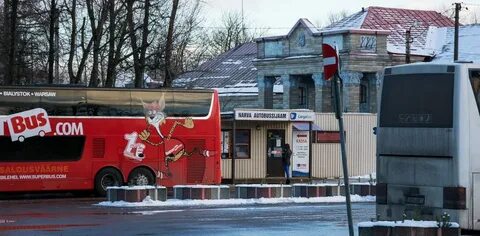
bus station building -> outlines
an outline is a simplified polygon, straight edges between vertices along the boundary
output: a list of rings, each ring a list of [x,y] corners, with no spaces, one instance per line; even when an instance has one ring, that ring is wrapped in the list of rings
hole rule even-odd
[[[224,179],[231,179],[233,173],[235,180],[253,182],[257,181],[272,182],[284,173],[276,173],[268,158],[268,145],[272,136],[279,136],[291,144],[295,139],[294,134],[304,130],[303,125],[298,125],[298,121],[269,119],[263,120],[234,117],[239,111],[262,112],[296,112],[306,110],[313,112],[310,153],[311,166],[307,177],[298,177],[299,180],[312,179],[340,178],[342,174],[339,141],[334,137],[338,137],[338,125],[333,112],[333,94],[330,81],[324,80],[323,69],[322,42],[336,46],[339,53],[341,70],[340,75],[344,85],[342,98],[345,124],[347,156],[351,176],[366,175],[375,172],[375,137],[372,130],[376,125],[377,102],[383,67],[404,64],[408,55],[411,62],[432,61],[438,53],[433,49],[441,47],[432,43],[432,32],[439,27],[454,27],[454,21],[436,11],[415,10],[377,7],[361,8],[361,10],[327,27],[320,29],[316,27],[307,19],[299,19],[286,35],[263,37],[249,43],[242,44],[199,66],[196,70],[180,75],[173,83],[174,87],[193,88],[215,88],[219,92],[222,114],[222,136],[229,136],[235,122],[236,136],[236,149],[249,149],[248,155],[237,155],[233,172],[231,157],[227,155],[222,161],[222,175]],[[406,31],[410,32],[410,39],[406,38]],[[240,146],[248,144],[248,148]]]

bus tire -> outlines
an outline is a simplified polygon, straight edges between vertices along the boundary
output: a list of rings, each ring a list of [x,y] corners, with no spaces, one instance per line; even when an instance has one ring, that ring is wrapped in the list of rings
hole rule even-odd
[[[105,168],[98,172],[95,178],[95,190],[96,194],[103,197],[106,196],[107,188],[107,187],[114,186],[121,186],[123,183],[122,178],[122,174],[121,176],[120,172],[113,168]]]
[[[155,177],[154,175],[149,169],[145,168],[136,168],[129,174],[128,181],[129,185],[137,186],[146,185],[155,185]]]

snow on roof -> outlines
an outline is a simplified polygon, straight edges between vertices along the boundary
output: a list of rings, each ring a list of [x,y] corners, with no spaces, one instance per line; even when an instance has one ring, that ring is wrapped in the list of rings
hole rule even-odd
[[[321,32],[318,28],[311,23],[308,19],[304,18],[300,18],[296,23],[291,29],[287,35],[288,38],[297,28],[297,27],[302,26],[306,28],[311,34],[317,34]]]
[[[428,56],[433,54],[433,52],[425,48],[428,32],[430,26],[443,27],[449,27],[454,26],[454,22],[446,16],[435,11],[377,7],[373,6],[347,17],[342,20],[324,28],[321,32],[349,29],[361,29],[384,30],[391,31],[387,38],[387,51],[391,53],[405,54],[405,32],[410,29],[413,40],[410,47],[412,55],[423,55]]]
[[[454,40],[454,27],[443,27],[441,28],[433,28],[432,32],[429,36],[430,48],[434,51],[435,55],[432,62],[438,63],[453,62]],[[459,50],[458,59],[464,61],[472,61],[476,63],[480,63],[480,23],[475,25],[471,25],[461,26],[459,29]]]
[[[256,43],[251,42],[243,44],[224,53],[202,64],[194,71],[187,72],[178,76],[178,78],[173,81],[173,87],[190,88],[200,87],[205,88],[216,88],[222,90],[223,88],[248,87],[255,87],[257,82],[256,75],[256,70],[252,61],[256,58],[257,48]],[[240,80],[245,85],[239,86],[238,84]],[[226,94],[228,89],[222,92]]]
[[[321,29],[322,32],[327,31],[345,30],[354,29],[361,29],[361,27],[365,18],[366,17],[368,12],[363,9],[361,11],[346,17],[341,20]]]
[[[320,33],[320,30],[315,26],[306,18],[301,18],[302,21],[307,27],[311,32],[315,34],[316,33]]]

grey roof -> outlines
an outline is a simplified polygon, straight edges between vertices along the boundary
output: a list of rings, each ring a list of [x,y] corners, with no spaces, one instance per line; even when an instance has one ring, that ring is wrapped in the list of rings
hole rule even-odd
[[[240,45],[202,64],[195,70],[179,75],[178,78],[173,81],[173,87],[194,88],[235,88],[256,87],[256,69],[253,65],[252,60],[256,58],[257,48],[256,43],[253,42]]]

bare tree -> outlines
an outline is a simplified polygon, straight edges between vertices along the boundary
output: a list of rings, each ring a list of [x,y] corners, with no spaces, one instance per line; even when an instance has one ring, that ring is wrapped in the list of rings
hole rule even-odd
[[[4,0],[4,14],[5,18],[4,27],[4,31],[6,34],[4,38],[4,47],[7,55],[6,60],[5,66],[6,70],[4,82],[7,85],[11,85],[15,83],[17,70],[16,67],[17,35],[17,29],[18,17],[17,13],[19,4],[18,0]]]
[[[117,74],[135,74],[135,86],[143,87],[144,75],[152,75],[159,81],[165,80],[168,87],[175,75],[195,65],[209,55],[205,31],[200,25],[201,0],[72,0],[0,0],[0,5],[3,10],[0,14],[0,53],[6,56],[1,58],[0,73],[4,84],[54,83],[64,81],[74,84],[86,83],[90,86],[99,86],[114,87]]]
[[[55,28],[58,17],[57,8],[57,4],[56,0],[51,0],[50,4],[49,23],[49,38],[48,42],[49,42],[48,63],[48,83],[51,84],[53,83],[54,75],[54,64],[56,47],[55,42],[55,36],[56,32]]]
[[[231,12],[223,15],[222,24],[219,29],[215,30],[211,33],[211,49],[214,54],[219,54],[229,50],[245,42],[250,41],[249,38],[244,37],[244,26],[241,15],[236,12]]]
[[[179,1],[180,0],[172,0],[172,7],[170,16],[169,20],[169,24],[167,34],[166,46],[165,57],[165,72],[164,87],[171,87],[171,86],[173,79],[171,64],[171,60],[173,47],[173,35],[174,31],[175,19],[177,12]]]
[[[66,2],[64,2],[71,20],[71,26],[69,42],[69,53],[68,62],[67,66],[70,84],[79,84],[82,80],[82,76],[86,68],[87,59],[92,47],[93,43],[93,38],[90,38],[86,44],[86,18],[84,17],[82,21],[82,24],[79,30],[77,30],[77,10],[78,4],[77,0],[73,0],[70,8]],[[78,35],[80,32],[80,43],[78,46],[77,41]],[[78,63],[74,63],[74,59],[78,57],[80,58]],[[80,47],[81,51],[81,56],[77,51],[77,47]],[[74,64],[78,64],[76,69],[76,73]]]
[[[346,10],[342,10],[338,12],[333,12],[329,13],[328,18],[327,17],[329,26],[330,25],[340,21],[350,15],[350,13]]]
[[[244,43],[248,42],[252,42],[255,38],[259,37],[266,32],[247,30],[247,25],[239,12],[230,12],[223,15],[222,22],[218,29],[211,31],[209,38],[207,39],[209,43],[209,51],[212,57],[213,57],[227,51]]]
[[[205,35],[201,27],[202,20],[199,16],[201,9],[201,0],[195,0],[195,4],[190,4],[186,1],[182,7],[185,10],[179,13],[177,22],[179,27],[175,31],[175,39],[176,43],[175,48],[176,49],[174,61],[175,61],[174,70],[175,70],[174,75],[185,71],[189,68],[194,68],[199,65],[194,62],[198,62],[197,58],[205,57],[207,50],[199,44]]]
[[[142,27],[142,39],[141,44],[142,45],[138,46],[137,41],[136,29],[134,21],[134,6],[135,0],[127,0],[127,20],[131,45],[132,49],[133,59],[133,65],[135,77],[134,80],[134,87],[143,87],[143,83],[145,70],[145,62],[146,52],[148,45],[149,24],[150,6],[150,0],[145,0],[144,7],[144,15]]]
[[[89,87],[97,87],[99,83],[99,58],[101,43],[103,32],[103,27],[107,18],[107,9],[106,5],[105,0],[102,0],[101,4],[98,9],[99,13],[97,13],[99,19],[96,19],[93,4],[93,0],[86,0],[88,14],[90,21],[90,26],[92,34],[93,46],[93,60],[92,64],[91,75],[89,83]]]

